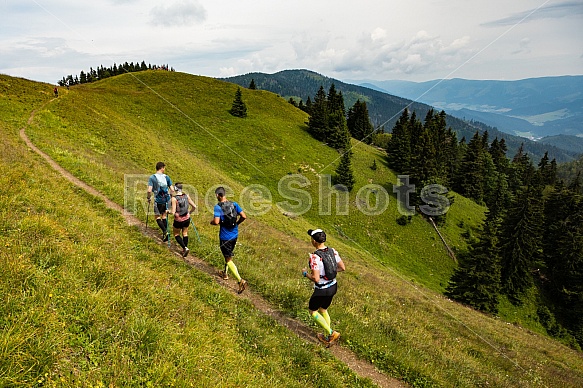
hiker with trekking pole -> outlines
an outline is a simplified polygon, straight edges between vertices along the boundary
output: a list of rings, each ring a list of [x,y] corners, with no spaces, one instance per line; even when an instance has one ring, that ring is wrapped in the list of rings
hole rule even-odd
[[[188,230],[191,223],[191,219],[190,212],[196,210],[196,205],[190,197],[190,196],[182,191],[182,183],[178,182],[174,186],[175,195],[171,200],[171,212],[174,216],[173,229],[173,234],[175,239],[182,249],[182,256],[186,257],[189,252],[188,243],[189,239],[188,234]]]
[[[345,265],[338,253],[335,249],[325,245],[326,239],[326,235],[324,231],[320,229],[310,230],[307,231],[311,238],[311,244],[317,250],[310,254],[308,263],[309,269],[303,267],[302,272],[303,276],[313,282],[313,293],[310,299],[308,308],[311,317],[325,330],[326,334],[318,333],[317,337],[320,342],[329,347],[339,340],[341,334],[331,328],[331,320],[327,310],[331,304],[333,298],[337,291],[337,282],[336,278],[337,272],[345,270]]]
[[[238,292],[239,294],[243,292],[247,285],[246,280],[242,279],[235,264],[232,259],[234,250],[238,239],[238,225],[246,220],[246,215],[237,202],[228,201],[225,194],[225,188],[219,187],[214,191],[218,202],[214,207],[214,218],[210,221],[211,225],[220,225],[219,237],[220,243],[220,248],[225,260],[225,264],[224,271],[220,271],[219,274],[224,280],[228,280],[228,270],[231,270],[238,282],[239,287]]]
[[[168,223],[167,216],[170,210],[170,206],[172,186],[172,181],[169,176],[165,174],[165,162],[158,162],[156,165],[156,173],[151,175],[148,182],[147,199],[148,203],[151,203],[152,192],[154,195],[154,212],[157,223],[162,232],[162,241],[169,241]]]

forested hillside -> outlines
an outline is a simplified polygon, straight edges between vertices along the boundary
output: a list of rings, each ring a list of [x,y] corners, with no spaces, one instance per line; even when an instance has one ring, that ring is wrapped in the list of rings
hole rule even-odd
[[[333,83],[337,90],[343,94],[347,109],[354,104],[357,100],[366,101],[372,122],[377,128],[382,125],[388,133],[395,124],[404,108],[416,113],[417,117],[424,118],[432,107],[425,104],[416,102],[364,87],[345,83],[307,70],[285,70],[274,74],[252,73],[226,78],[229,81],[248,88],[253,80],[257,89],[268,90],[277,94],[287,99],[291,97],[306,103],[308,97],[313,98],[321,85],[327,91]],[[447,114],[446,119],[447,125],[453,129],[457,135],[458,139],[470,139],[477,129],[482,132],[487,130],[491,138],[505,139],[509,155],[515,154],[523,143],[524,150],[535,159],[540,159],[548,150],[550,158],[555,158],[558,163],[575,159],[576,153],[563,150],[550,145],[544,145],[499,131],[482,123],[476,122],[467,122]]]
[[[249,216],[241,226],[235,256],[240,273],[250,284],[244,294],[260,297],[267,309],[303,325],[314,338],[319,329],[306,310],[312,290],[301,272],[312,249],[305,230],[319,226],[328,232],[327,244],[340,251],[347,270],[338,274],[339,290],[329,310],[332,324],[342,335],[336,347],[366,361],[382,373],[414,387],[459,386],[582,386],[583,360],[580,353],[550,338],[529,302],[515,307],[501,294],[499,316],[482,314],[442,296],[457,265],[440,238],[457,254],[468,249],[483,220],[485,207],[456,193],[438,232],[422,213],[404,218],[394,192],[399,182],[383,151],[342,135],[358,121],[339,116],[340,106],[330,110],[326,126],[315,126],[316,120],[271,92],[241,88],[240,98],[246,108],[246,118],[230,114],[239,86],[214,79],[175,72],[146,70],[73,86],[53,97],[52,86],[0,75],[0,127],[7,150],[0,157],[3,185],[14,189],[0,198],[3,217],[0,232],[2,270],[0,334],[4,357],[0,358],[0,385],[79,386],[197,386],[371,386],[371,381],[361,378],[334,357],[333,351],[303,340],[229,289],[234,282],[200,270],[168,249],[151,217],[147,234],[141,234],[147,219],[146,182],[157,161],[163,160],[173,181],[181,181],[200,207],[192,218],[200,239],[191,243],[191,255],[217,271],[223,268],[216,227],[210,224],[216,185],[226,186],[230,198],[239,202]],[[24,144],[19,135],[21,128],[33,143],[63,168],[142,221],[138,227],[126,225],[120,214],[106,207],[102,199],[70,185]],[[332,184],[347,153],[354,179],[352,190],[342,190]],[[316,136],[335,134],[337,148],[322,143]],[[328,90],[321,103],[340,102],[339,93]],[[431,122],[440,128],[444,125],[439,115]]]

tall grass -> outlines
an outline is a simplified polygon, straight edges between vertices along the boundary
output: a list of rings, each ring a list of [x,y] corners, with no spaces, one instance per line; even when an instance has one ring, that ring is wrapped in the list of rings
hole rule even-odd
[[[379,216],[366,216],[357,210],[358,198],[352,193],[348,215],[319,215],[317,204],[300,217],[285,216],[275,205],[265,214],[252,217],[243,225],[235,259],[242,275],[249,281],[251,288],[291,316],[313,325],[305,311],[310,292],[309,286],[300,275],[310,249],[305,230],[314,226],[324,227],[329,233],[329,244],[338,249],[347,263],[348,271],[339,276],[339,292],[330,310],[334,327],[341,331],[344,344],[385,372],[417,386],[579,386],[583,384],[583,362],[581,355],[545,337],[455,304],[440,296],[455,265],[430,225],[417,216],[406,226],[397,225],[396,199],[390,196],[388,209]],[[127,173],[151,173],[155,161],[164,160],[173,179],[189,183],[200,193],[205,193],[219,183],[229,185],[237,196],[248,184],[262,184],[273,194],[272,203],[286,200],[278,193],[277,183],[281,177],[301,172],[313,183],[304,189],[314,198],[318,198],[318,177],[334,171],[337,153],[309,138],[304,129],[305,115],[280,98],[263,91],[242,91],[249,115],[246,119],[233,118],[228,112],[236,86],[206,78],[176,73],[147,72],[138,74],[141,83],[132,75],[111,78],[101,82],[77,87],[39,113],[27,132],[39,146],[76,175],[99,189],[118,203],[123,204],[123,175]],[[389,194],[396,176],[386,167],[381,153],[367,146],[355,144],[354,167],[357,180],[356,190],[368,183],[384,185]],[[457,195],[443,232],[453,247],[464,248],[462,233],[474,230],[483,216],[483,209]],[[222,262],[217,246],[217,229],[207,224],[212,214],[204,209],[203,195],[199,196],[199,204],[203,210],[193,217],[203,242],[192,247],[194,253],[219,269]],[[146,337],[163,338],[164,329],[159,329]],[[297,363],[316,362],[309,357],[297,356]],[[223,304],[212,298],[205,302],[213,307]],[[379,168],[370,170],[373,158]],[[137,233],[127,240],[141,239]],[[248,331],[253,339],[259,331]],[[149,269],[157,273],[160,269],[155,266]],[[220,316],[230,322],[227,314]]]
[[[16,114],[0,124],[4,148],[0,161],[0,184],[4,189],[0,198],[0,296],[0,386],[29,387],[85,387],[170,386],[185,387],[216,386],[372,386],[371,381],[361,379],[320,348],[303,342],[289,331],[253,308],[250,303],[231,294],[206,275],[193,269],[132,227],[126,225],[122,217],[82,191],[73,187],[24,146],[17,136],[19,126],[25,126],[27,116]],[[43,101],[33,100],[22,104],[31,110]],[[24,84],[31,95],[40,84]]]

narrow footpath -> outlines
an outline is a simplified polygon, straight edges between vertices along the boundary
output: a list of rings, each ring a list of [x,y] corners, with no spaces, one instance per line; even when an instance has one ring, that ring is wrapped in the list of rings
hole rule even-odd
[[[20,136],[29,148],[46,160],[48,164],[70,182],[92,195],[104,201],[107,207],[120,213],[129,225],[138,227],[142,233],[156,241],[160,241],[159,234],[154,229],[145,230],[145,224],[135,216],[126,214],[122,206],[112,201],[96,189],[77,178],[61,166],[48,155],[35,146],[25,133],[25,128],[21,128]],[[405,383],[387,376],[376,369],[372,364],[359,358],[350,350],[339,344],[337,344],[328,349],[337,359],[345,364],[358,375],[363,378],[368,378],[380,387],[408,387]],[[282,312],[274,309],[262,296],[248,289],[243,293],[237,296],[249,300],[258,310],[274,319],[280,324],[286,327],[303,340],[310,343],[319,343],[316,338],[316,334],[309,326],[286,315]],[[233,294],[237,294],[237,287],[219,277],[216,269],[204,261],[191,255],[184,259],[190,266],[208,274],[224,287],[230,290]],[[172,244],[171,252],[182,259],[181,251]],[[30,114],[27,124],[31,126],[36,110]]]

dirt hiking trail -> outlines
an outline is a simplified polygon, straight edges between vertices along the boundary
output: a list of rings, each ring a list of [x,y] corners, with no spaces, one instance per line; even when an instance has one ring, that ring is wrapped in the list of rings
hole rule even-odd
[[[120,213],[129,225],[138,227],[144,235],[153,239],[161,244],[168,244],[161,241],[158,231],[152,229],[145,230],[145,223],[133,215],[128,215],[120,205],[112,201],[96,189],[82,181],[63,168],[53,159],[34,145],[25,133],[25,128],[20,128],[20,136],[29,148],[46,160],[48,164],[70,182],[92,195],[104,201],[107,207]],[[340,343],[333,346],[328,349],[337,359],[345,364],[360,377],[368,378],[380,387],[407,387],[407,385],[380,372],[370,363],[359,358],[350,350],[346,348]],[[290,317],[274,308],[258,294],[247,288],[239,297],[249,300],[258,310],[274,319],[279,323],[295,333],[298,337],[307,342],[319,344],[314,331],[305,324]],[[191,266],[210,275],[218,283],[230,290],[233,294],[237,294],[237,287],[231,282],[222,279],[218,275],[217,269],[200,259],[192,256],[182,259]],[[181,251],[172,243],[171,253],[182,258]],[[29,117],[27,125],[31,125],[36,111],[35,109]]]

